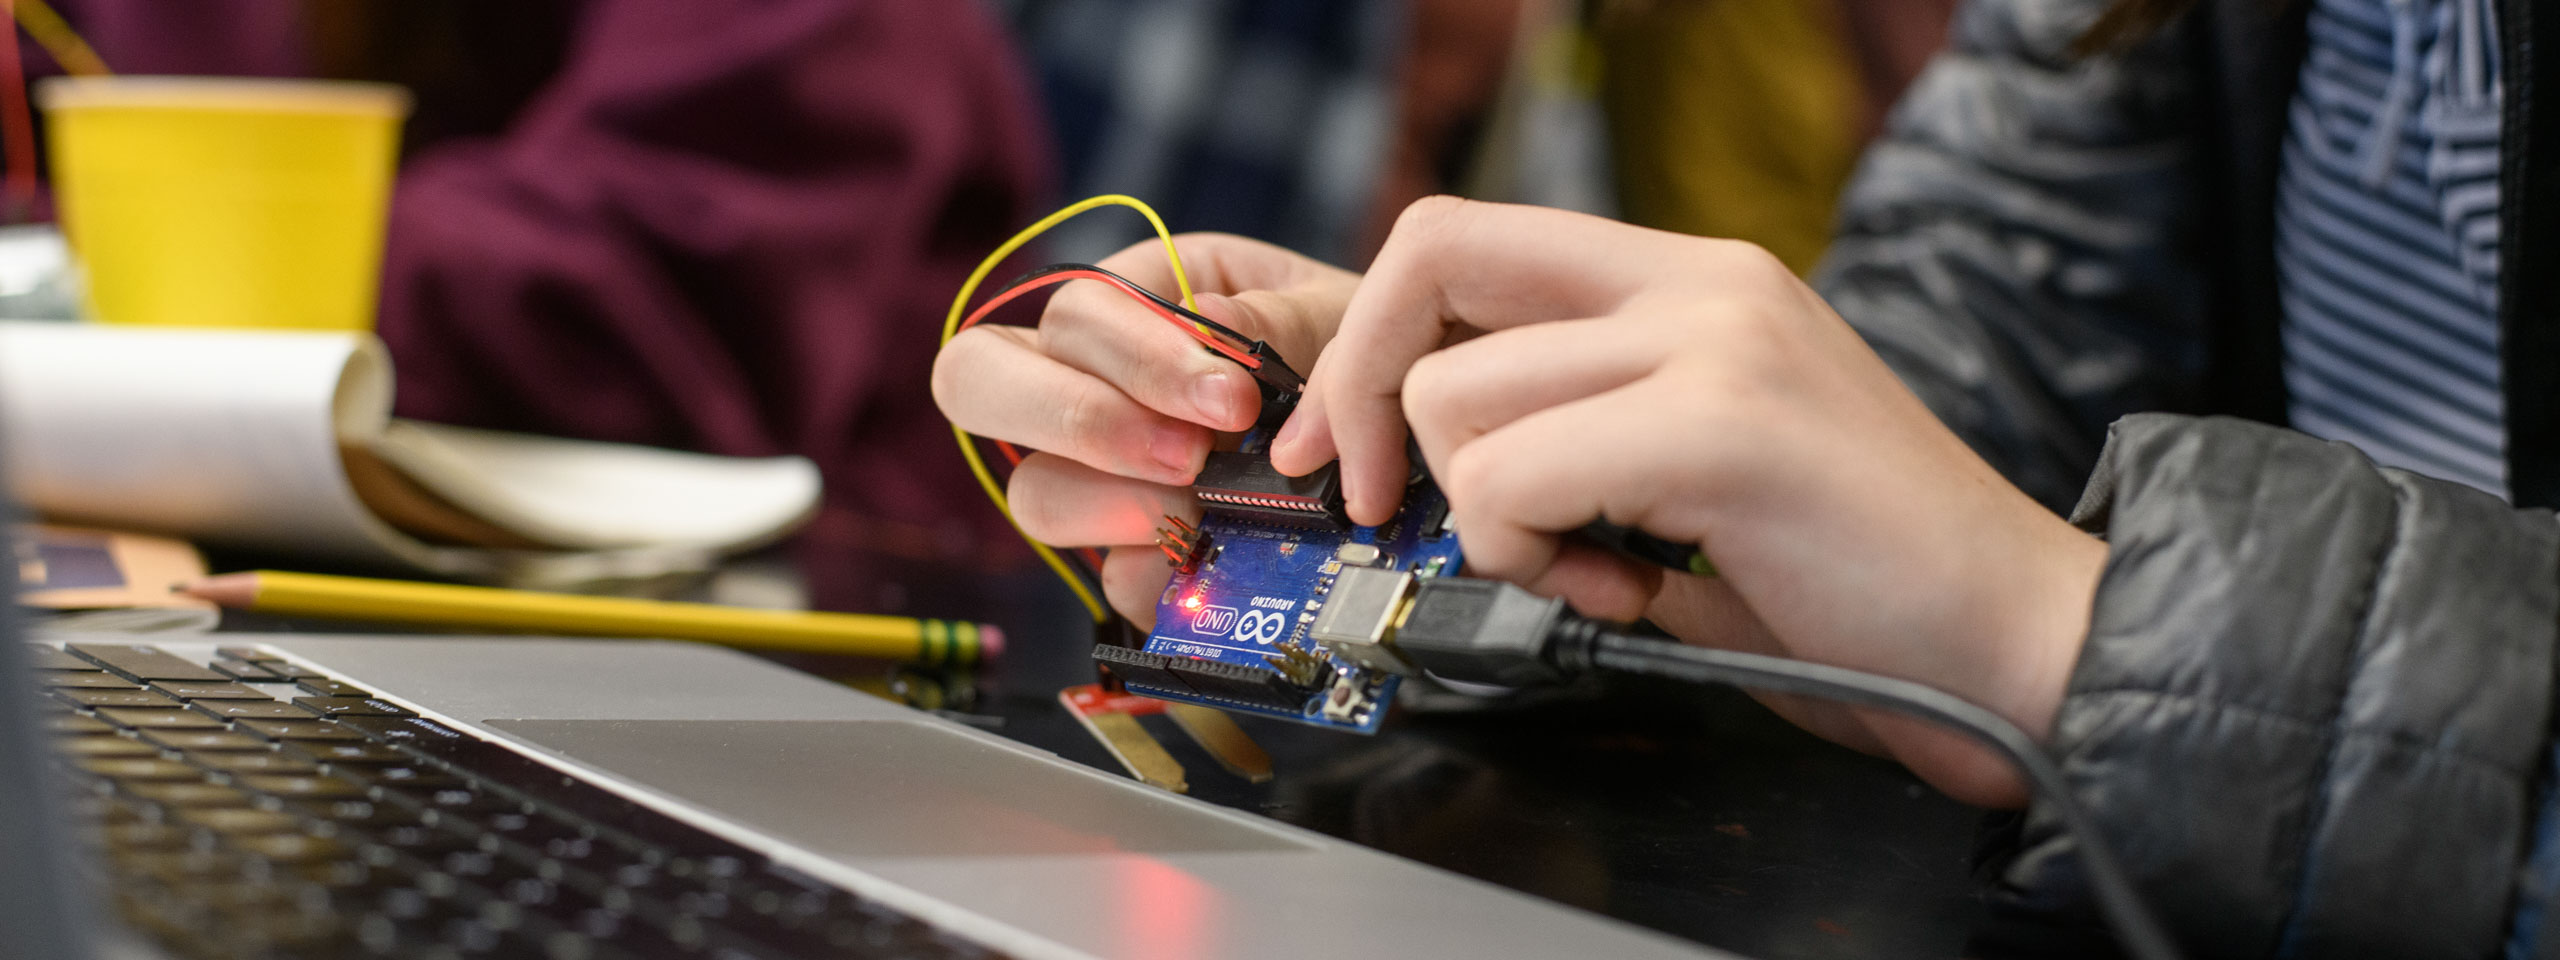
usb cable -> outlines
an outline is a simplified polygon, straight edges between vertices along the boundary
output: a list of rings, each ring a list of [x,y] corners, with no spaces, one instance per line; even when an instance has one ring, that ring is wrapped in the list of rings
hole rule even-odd
[[[1613,671],[1796,695],[1894,711],[1954,730],[1993,748],[2012,764],[2053,808],[2078,843],[2079,855],[2100,908],[2129,955],[2140,960],[2174,960],[2180,955],[2052,761],[2033,739],[1998,714],[1943,691],[1914,682],[1798,660],[1696,646],[1625,633],[1616,626],[1576,614],[1559,599],[1542,598],[1510,584],[1458,577],[1435,577],[1415,582],[1386,644],[1413,668],[1441,679],[1515,687],[1558,682],[1588,671]]]

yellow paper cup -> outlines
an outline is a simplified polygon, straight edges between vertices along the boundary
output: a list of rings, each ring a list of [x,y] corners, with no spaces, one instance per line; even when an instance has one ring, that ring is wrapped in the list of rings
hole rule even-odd
[[[108,323],[350,330],[370,329],[376,312],[380,264],[400,127],[408,111],[409,96],[397,86],[346,82],[185,77],[56,77],[41,82],[35,97],[46,113],[55,194],[64,230],[85,271],[90,314]]]

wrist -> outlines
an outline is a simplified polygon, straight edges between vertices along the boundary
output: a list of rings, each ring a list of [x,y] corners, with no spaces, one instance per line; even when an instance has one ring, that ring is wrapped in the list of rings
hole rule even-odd
[[[1996,712],[2038,741],[2048,740],[2089,630],[2097,585],[2107,558],[2107,544],[2038,509],[2019,537],[1982,537],[1979,542],[1993,551],[1979,563],[1958,566],[1969,573],[1962,581],[1977,586],[1967,623],[1934,648],[1931,665],[1905,673]],[[1895,758],[1959,801],[1997,809],[2021,806],[2029,799],[2026,784],[1999,754],[1961,735],[1910,718],[1868,713],[1870,725]]]
[[[2038,741],[2049,739],[2072,674],[2088,637],[2097,587],[2108,557],[2107,543],[2055,519],[2049,524],[2049,547],[2033,552],[2035,588],[2022,591],[2022,608],[2009,643],[2010,661],[2015,667],[1993,707]]]

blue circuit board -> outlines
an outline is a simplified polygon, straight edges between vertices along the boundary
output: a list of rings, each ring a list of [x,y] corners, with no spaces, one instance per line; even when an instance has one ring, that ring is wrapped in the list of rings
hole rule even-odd
[[[1410,488],[1402,512],[1381,527],[1332,528],[1282,525],[1210,509],[1199,525],[1208,547],[1195,572],[1175,576],[1160,599],[1156,627],[1142,650],[1172,658],[1191,658],[1298,675],[1313,680],[1305,703],[1258,702],[1129,680],[1127,689],[1144,695],[1359,733],[1375,733],[1402,678],[1341,659],[1309,641],[1309,632],[1345,563],[1410,571],[1419,577],[1457,574],[1463,563],[1458,537],[1447,528],[1445,499],[1427,479]]]

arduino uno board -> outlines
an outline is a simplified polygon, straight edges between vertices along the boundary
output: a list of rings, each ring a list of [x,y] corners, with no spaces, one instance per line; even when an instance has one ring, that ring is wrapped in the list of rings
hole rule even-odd
[[[1176,572],[1159,599],[1154,632],[1139,647],[1097,644],[1092,657],[1135,694],[1360,733],[1376,732],[1404,675],[1415,673],[1388,644],[1394,621],[1420,579],[1459,573],[1463,559],[1444,496],[1418,468],[1397,515],[1376,528],[1353,525],[1346,516],[1336,465],[1297,478],[1280,474],[1268,463],[1268,440],[1286,420],[1305,391],[1305,381],[1263,341],[1249,341],[1240,351],[1262,394],[1262,413],[1235,450],[1210,453],[1193,486],[1204,512],[1196,527],[1170,516],[1159,540]],[[1194,313],[1177,313],[1204,328],[1242,339]]]
[[[1360,582],[1391,582],[1399,592],[1418,579],[1458,573],[1463,559],[1457,536],[1448,527],[1446,502],[1427,478],[1414,483],[1399,514],[1381,527],[1355,526],[1329,519],[1322,491],[1263,490],[1251,479],[1224,487],[1210,483],[1221,473],[1249,475],[1268,466],[1212,464],[1201,489],[1205,513],[1195,530],[1179,535],[1178,570],[1160,598],[1155,629],[1140,648],[1097,647],[1095,653],[1134,693],[1359,733],[1376,732],[1402,678],[1353,647],[1320,640],[1328,603],[1354,602],[1331,619],[1355,618],[1391,606],[1379,595],[1347,600],[1336,593],[1348,576]]]

